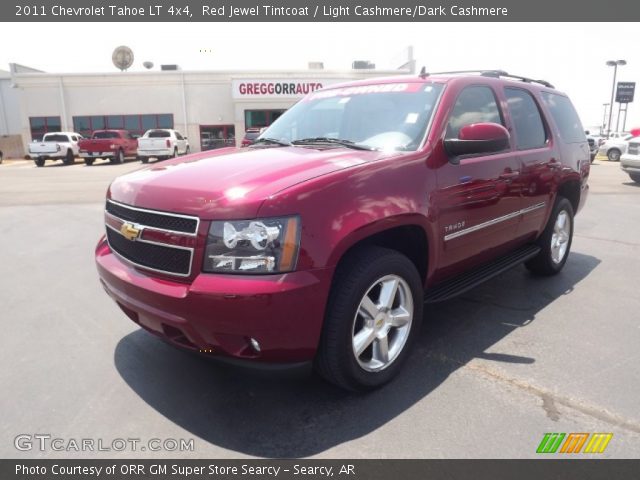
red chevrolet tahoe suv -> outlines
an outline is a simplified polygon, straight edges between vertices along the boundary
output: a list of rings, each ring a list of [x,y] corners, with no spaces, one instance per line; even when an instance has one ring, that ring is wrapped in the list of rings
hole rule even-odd
[[[312,361],[321,376],[347,389],[365,390],[384,384],[398,372],[420,328],[424,303],[446,300],[522,262],[535,274],[552,275],[563,269],[571,246],[575,217],[587,198],[590,155],[585,133],[570,100],[547,82],[509,75],[501,71],[482,71],[369,80],[329,87],[309,94],[272,124],[251,147],[203,152],[153,166],[116,178],[108,190],[105,215],[106,233],[95,249],[98,271],[105,290],[135,323],[172,343],[191,350],[273,364]]]

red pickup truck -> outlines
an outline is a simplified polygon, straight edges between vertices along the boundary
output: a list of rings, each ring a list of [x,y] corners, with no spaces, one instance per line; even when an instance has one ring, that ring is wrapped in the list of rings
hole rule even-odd
[[[320,375],[346,389],[365,390],[380,386],[397,374],[415,339],[422,320],[423,303],[447,300],[522,262],[535,274],[552,275],[561,271],[570,253],[575,215],[587,200],[590,153],[582,125],[568,97],[544,81],[509,75],[501,70],[367,80],[312,92],[273,123],[250,147],[204,152],[143,169],[116,179],[108,189],[105,214],[106,234],[96,246],[95,256],[102,285],[124,312],[141,327],[183,348],[264,363],[313,362]]]
[[[82,140],[78,143],[80,156],[84,159],[85,165],[91,166],[97,158],[107,159],[112,163],[123,163],[126,157],[130,157],[137,158],[137,153],[138,141],[127,130],[95,130],[91,138]]]

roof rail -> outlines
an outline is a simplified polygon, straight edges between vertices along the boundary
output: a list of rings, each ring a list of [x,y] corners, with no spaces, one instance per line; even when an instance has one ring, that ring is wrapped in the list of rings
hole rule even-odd
[[[420,73],[420,78],[425,78],[431,75],[449,75],[472,74],[478,74],[482,76],[497,78],[503,77],[518,80],[527,83],[537,83],[550,88],[555,88],[552,84],[544,80],[536,79],[532,79],[524,76],[512,75],[502,70],[464,70],[456,71],[434,72],[427,72],[424,66]]]

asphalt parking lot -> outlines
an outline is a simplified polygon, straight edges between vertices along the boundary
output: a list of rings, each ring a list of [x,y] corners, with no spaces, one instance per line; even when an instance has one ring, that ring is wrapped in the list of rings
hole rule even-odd
[[[140,330],[126,318],[101,289],[93,263],[93,248],[103,230],[102,211],[105,188],[114,176],[138,168],[140,163],[35,167],[31,162],[6,162],[0,166],[0,298],[1,302],[0,371],[0,457],[132,457],[215,458],[254,457],[405,458],[532,458],[545,432],[610,432],[614,435],[602,457],[633,458],[640,452],[640,304],[640,188],[621,172],[618,164],[596,161],[591,170],[591,194],[585,208],[577,218],[572,253],[563,272],[554,278],[534,278],[521,266],[456,299],[425,309],[425,323],[415,351],[399,378],[379,391],[364,395],[347,394],[311,375],[265,374],[208,361],[168,346]],[[65,439],[83,439],[150,438],[194,439],[194,452],[129,452],[17,451],[13,441],[19,434],[46,434]]]

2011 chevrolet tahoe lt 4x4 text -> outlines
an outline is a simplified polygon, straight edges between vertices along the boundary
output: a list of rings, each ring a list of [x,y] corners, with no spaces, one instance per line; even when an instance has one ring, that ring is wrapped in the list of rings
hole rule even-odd
[[[360,81],[319,90],[306,96],[271,125],[251,147],[205,152],[151,166],[115,179],[108,190],[105,215],[106,233],[95,250],[101,283],[123,311],[141,327],[184,348],[265,363],[313,362],[320,375],[344,388],[363,391],[391,380],[405,360],[422,321],[423,303],[446,300],[523,261],[535,274],[550,275],[561,271],[570,252],[575,216],[587,199],[590,152],[582,126],[569,98],[546,82],[511,76],[498,70]]]

